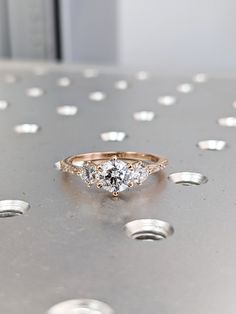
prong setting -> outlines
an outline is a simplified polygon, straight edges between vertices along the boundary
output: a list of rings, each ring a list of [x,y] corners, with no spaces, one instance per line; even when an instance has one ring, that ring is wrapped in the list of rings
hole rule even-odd
[[[102,162],[98,164],[89,161],[84,163],[81,169],[80,175],[83,180],[87,185],[89,187],[95,183],[97,188],[100,189],[102,188],[110,192],[115,196],[117,196],[119,192],[123,191],[136,185],[141,185],[147,178],[149,174],[149,170],[147,166],[141,161],[136,162],[126,161],[118,159],[116,155],[113,155],[110,160]]]
[[[96,153],[82,154],[69,157],[57,163],[56,164],[58,170],[80,176],[87,186],[90,187],[95,184],[97,188],[111,192],[115,197],[120,192],[132,187],[141,185],[148,177],[149,175],[157,172],[167,164],[167,160],[158,156],[148,154],[129,152],[123,152],[113,153],[107,152],[101,153]]]
[[[103,185],[101,182],[97,182],[97,183],[96,185],[98,189],[101,189]]]
[[[134,184],[131,180],[128,184],[128,187],[131,188],[135,185]]]
[[[133,164],[131,163],[129,164],[128,165],[128,169],[131,171],[135,170],[133,168]]]

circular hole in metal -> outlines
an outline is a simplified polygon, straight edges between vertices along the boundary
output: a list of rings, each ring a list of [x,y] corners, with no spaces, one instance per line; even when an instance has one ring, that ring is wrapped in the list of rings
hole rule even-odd
[[[99,74],[98,70],[93,68],[88,68],[86,69],[85,69],[82,71],[82,75],[86,78],[94,78],[98,76]]]
[[[220,126],[229,127],[236,127],[236,117],[224,117],[226,118],[222,118],[218,119],[218,123]]]
[[[126,133],[124,132],[111,131],[109,132],[105,132],[100,135],[102,140],[107,142],[108,141],[120,142],[126,140],[124,139],[128,137]]]
[[[0,203],[0,218],[7,218],[12,217],[19,216],[24,214],[29,210],[30,206],[27,202],[20,200],[1,200]]]
[[[184,83],[182,84],[181,84],[177,86],[177,91],[183,93],[189,93],[193,91],[193,85],[188,83]]]
[[[76,300],[70,300],[59,303],[55,305],[51,308],[49,309],[48,314],[114,314],[114,312],[112,308],[107,304],[103,302],[97,300],[89,299],[80,299]]]
[[[62,77],[58,79],[57,84],[58,86],[62,87],[66,87],[70,85],[71,85],[71,80],[67,77]]]
[[[148,72],[144,71],[140,71],[138,72],[137,72],[135,76],[137,80],[142,80],[140,81],[146,80],[150,78],[150,74]]]
[[[133,118],[138,121],[148,121],[148,122],[153,120],[155,117],[155,113],[151,111],[139,111],[141,112],[136,112],[133,114]]]
[[[89,94],[89,98],[92,102],[93,101],[99,102],[105,99],[106,98],[106,94],[102,92],[98,91],[94,92],[93,92]]]
[[[203,141],[199,141],[197,145],[200,149],[205,150],[219,151],[225,149],[227,145],[227,143],[225,141],[221,140],[205,140]]]
[[[42,76],[47,74],[47,70],[43,67],[37,67],[33,69],[33,74],[35,74],[37,76]]]
[[[8,102],[4,100],[0,100],[0,110],[4,110],[9,106]]]
[[[22,125],[18,125],[14,127],[15,132],[17,133],[24,134],[22,133],[26,134],[29,133],[27,134],[32,134],[37,133],[40,129],[40,127],[36,124],[20,124]]]
[[[194,186],[203,184],[207,183],[208,179],[207,177],[200,173],[190,172],[177,172],[179,173],[174,173],[170,174],[168,178],[169,178],[170,181],[176,184],[181,184],[185,186]]]
[[[176,98],[172,96],[162,96],[157,99],[158,103],[160,103],[162,105],[168,106],[172,105],[176,103]]]
[[[16,82],[17,81],[17,77],[16,76],[11,74],[7,74],[5,77],[5,82],[11,84]]]
[[[208,79],[208,77],[206,73],[197,73],[197,74],[192,77],[194,78],[192,78],[195,83],[203,83],[207,81]]]
[[[130,222],[125,225],[125,230],[127,235],[132,239],[146,241],[153,241],[165,239],[174,233],[174,228],[168,223],[167,222],[155,219],[138,219],[140,220],[135,220]]]
[[[67,105],[63,106],[59,106],[57,109],[57,113],[60,115],[71,116],[76,115],[76,114],[78,110],[79,109],[75,106],[70,105]]]
[[[116,81],[114,84],[115,89],[122,90],[126,90],[128,87],[128,82],[125,80],[118,80],[120,81]]]
[[[33,88],[29,88],[26,92],[27,96],[36,98],[42,96],[44,93],[43,89],[36,87],[31,87]]]

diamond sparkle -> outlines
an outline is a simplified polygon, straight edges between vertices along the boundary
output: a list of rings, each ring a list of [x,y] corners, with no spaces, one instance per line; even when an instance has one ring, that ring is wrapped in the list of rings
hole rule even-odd
[[[80,173],[81,178],[87,185],[91,185],[95,183],[96,179],[96,173],[97,173],[96,169],[96,165],[92,164],[89,162],[85,162],[83,165],[81,175]]]
[[[147,166],[146,168],[145,164],[141,163],[137,162],[139,163],[134,164],[133,169],[134,170],[132,175],[132,179],[134,183],[140,185],[147,179],[149,174],[148,171]]]
[[[81,179],[89,186],[90,186],[96,183],[97,187],[101,188],[114,194],[114,195],[131,187],[135,185],[141,185],[147,178],[149,174],[148,168],[146,164],[142,162],[132,162],[132,163],[121,160],[114,156],[109,160],[102,162],[98,164],[91,162],[82,162],[79,166],[76,161],[74,165],[81,168],[80,175]]]
[[[114,159],[103,163],[100,166],[100,170],[98,174],[98,180],[102,187],[104,189],[112,193],[117,192],[123,191],[127,189],[130,181],[130,175],[131,173],[128,167],[127,163],[121,160]]]

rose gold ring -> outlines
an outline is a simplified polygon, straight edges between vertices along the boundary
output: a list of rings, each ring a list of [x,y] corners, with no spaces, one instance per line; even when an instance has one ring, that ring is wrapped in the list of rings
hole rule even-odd
[[[162,157],[150,154],[133,152],[97,152],[93,153],[90,153],[75,155],[69,157],[54,164],[58,170],[59,170],[80,176],[81,178],[87,185],[89,187],[95,184],[98,188],[102,188],[107,191],[111,192],[115,197],[120,192],[135,186],[140,185],[147,179],[150,174],[153,174],[165,168],[168,163],[167,159]]]

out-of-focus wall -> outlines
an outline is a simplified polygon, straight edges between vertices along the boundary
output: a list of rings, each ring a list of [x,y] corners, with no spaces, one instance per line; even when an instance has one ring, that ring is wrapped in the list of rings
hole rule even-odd
[[[7,0],[0,0],[0,56],[3,57],[9,57],[10,55],[10,45],[9,36],[8,17],[7,4]]]
[[[56,47],[55,24],[55,2],[46,0],[0,0],[0,57],[16,59],[41,59],[52,60],[56,58]]]
[[[169,0],[113,0],[61,0],[63,38],[64,45],[63,49],[65,61],[96,62],[102,62],[117,63],[125,65],[139,65],[144,66],[149,65],[154,66],[162,72],[215,71],[226,71],[236,69],[236,21],[235,17],[236,7],[236,2],[232,0],[181,0],[177,1]]]
[[[236,1],[232,0],[180,0],[176,1],[170,0],[119,0],[119,28],[120,62],[123,64],[143,64],[156,65],[161,71],[168,70],[180,72],[190,70],[218,70],[220,71],[236,69]]]
[[[61,18],[62,48],[63,60],[72,62],[76,61],[88,63],[116,63],[118,56],[118,24],[117,17],[118,11],[117,4],[117,0],[61,0],[60,4]]]

